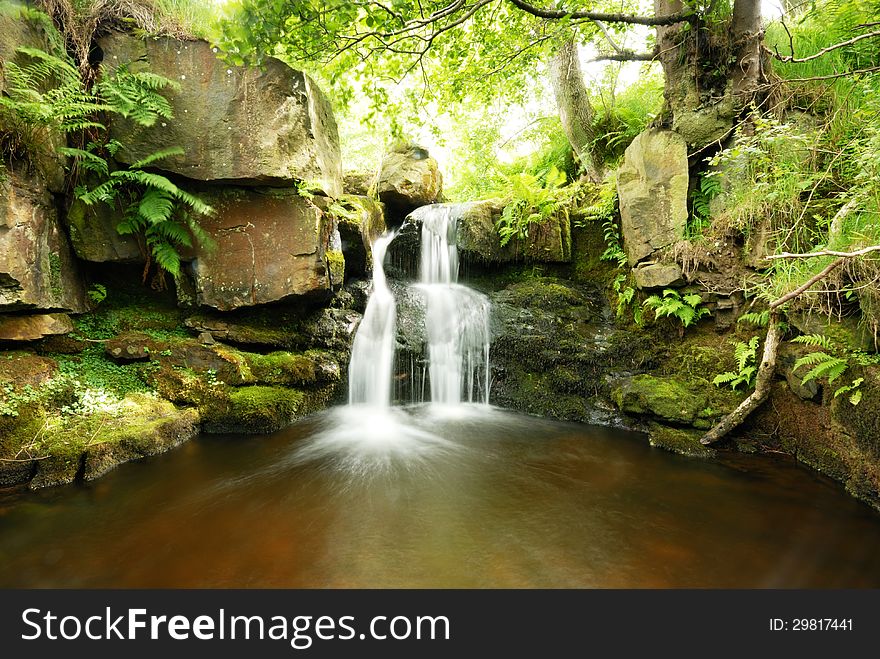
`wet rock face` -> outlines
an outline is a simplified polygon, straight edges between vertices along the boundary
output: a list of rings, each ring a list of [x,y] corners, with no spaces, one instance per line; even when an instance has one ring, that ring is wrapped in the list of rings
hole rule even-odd
[[[9,171],[4,179],[0,181],[0,312],[23,310],[34,311],[69,311],[78,313],[87,310],[84,287],[65,234],[59,224],[54,200],[41,177],[28,175],[18,171]]]
[[[274,302],[293,296],[311,295],[326,296],[342,285],[342,273],[336,268],[337,262],[345,263],[339,246],[333,251],[333,243],[339,241],[332,222],[325,222],[325,215],[316,205],[289,189],[213,188],[202,193],[201,197],[215,208],[215,215],[201,219],[200,224],[213,240],[213,245],[198,245],[190,267],[195,287],[196,304],[224,311]]]
[[[345,259],[346,277],[366,276],[372,269],[372,242],[386,231],[384,205],[367,196],[345,195],[337,202],[344,212],[335,215],[341,240],[341,248]]]
[[[186,154],[162,160],[162,169],[196,180],[283,184],[296,180],[316,182],[324,194],[337,197],[343,190],[338,132],[329,101],[310,77],[271,57],[262,67],[233,66],[222,62],[206,41],[181,41],[169,38],[143,39],[130,34],[112,33],[99,40],[104,56],[103,65],[111,69],[126,64],[133,71],[148,70],[177,82],[181,88],[167,91],[175,117],[147,129],[125,119],[115,119],[111,126],[111,135],[125,146],[115,157],[125,163],[132,163],[161,149],[183,147]]]
[[[655,251],[670,245],[683,237],[687,219],[688,168],[687,145],[684,139],[673,131],[651,128],[638,135],[626,150],[624,161],[617,174],[617,183],[624,248],[630,265],[634,265],[652,256]]]

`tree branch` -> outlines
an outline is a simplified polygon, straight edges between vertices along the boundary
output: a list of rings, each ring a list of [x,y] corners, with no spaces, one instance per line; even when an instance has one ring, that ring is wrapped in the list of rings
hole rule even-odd
[[[821,256],[834,256],[846,258],[858,257],[873,252],[880,251],[880,245],[876,245],[849,252],[838,251],[834,250],[821,250],[816,252],[804,253],[791,253],[785,252],[764,257],[766,260],[800,258],[807,258]]]
[[[576,19],[586,19],[590,20],[653,26],[662,25],[670,25],[683,22],[692,22],[696,20],[696,14],[683,12],[661,16],[641,16],[619,13],[612,13],[589,11],[571,11],[539,8],[522,0],[508,0],[515,6],[523,11],[540,18],[555,20],[567,18]]]
[[[802,58],[796,58],[794,55],[794,50],[792,45],[792,55],[786,56],[782,56],[777,53],[773,54],[775,58],[782,62],[802,63],[816,59],[834,50],[854,44],[864,39],[880,36],[880,30],[862,34],[845,41],[824,48],[812,55]]]

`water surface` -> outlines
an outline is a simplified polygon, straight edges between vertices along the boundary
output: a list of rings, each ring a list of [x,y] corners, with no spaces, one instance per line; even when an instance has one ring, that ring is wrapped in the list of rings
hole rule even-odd
[[[765,457],[733,456],[724,464],[688,459],[648,447],[644,439],[619,431],[545,421],[477,406],[422,407],[379,415],[360,408],[337,408],[268,437],[202,437],[169,454],[122,467],[95,483],[35,493],[0,490],[0,586],[69,587],[880,587],[880,516],[845,494],[839,486],[789,462]]]

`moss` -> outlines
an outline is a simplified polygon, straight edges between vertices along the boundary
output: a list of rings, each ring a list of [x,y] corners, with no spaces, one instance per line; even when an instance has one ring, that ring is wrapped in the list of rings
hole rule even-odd
[[[227,404],[221,409],[212,410],[212,414],[206,420],[205,431],[219,433],[235,432],[250,433],[269,433],[284,427],[296,419],[303,407],[305,396],[301,391],[281,387],[259,386],[249,386],[234,389],[229,392]]]
[[[248,354],[247,360],[255,382],[263,384],[278,385],[307,385],[314,384],[317,378],[315,361],[311,358],[300,354],[285,352],[274,352],[266,355]]]
[[[331,286],[341,286],[344,280],[345,272],[345,258],[341,250],[329,250],[325,252],[326,267],[329,273]]]
[[[612,399],[620,410],[630,414],[655,416],[670,422],[686,425],[693,423],[707,406],[708,399],[705,393],[678,379],[671,377],[659,377],[643,374],[621,380],[612,390]]]
[[[716,452],[712,449],[699,443],[703,432],[671,428],[660,424],[652,423],[649,427],[649,442],[653,446],[686,456],[706,459],[715,457]]]

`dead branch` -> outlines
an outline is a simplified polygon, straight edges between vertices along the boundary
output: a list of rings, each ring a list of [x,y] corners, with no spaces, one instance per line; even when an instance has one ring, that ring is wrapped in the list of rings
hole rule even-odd
[[[845,41],[829,46],[818,51],[812,55],[802,58],[798,58],[794,56],[793,46],[792,49],[792,55],[784,56],[774,53],[774,57],[781,62],[801,63],[810,61],[819,58],[827,53],[853,44],[865,39],[880,36],[880,30],[862,34]]]

